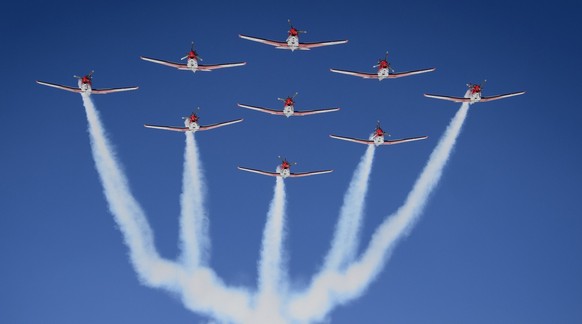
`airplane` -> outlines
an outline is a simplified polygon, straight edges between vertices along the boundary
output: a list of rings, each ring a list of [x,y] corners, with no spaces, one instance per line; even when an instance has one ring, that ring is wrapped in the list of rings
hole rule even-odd
[[[390,64],[387,60],[388,52],[386,52],[384,59],[379,59],[377,64],[372,67],[378,69],[376,73],[372,73],[358,72],[346,70],[334,69],[330,69],[330,71],[338,73],[356,76],[361,77],[367,79],[377,79],[381,81],[386,78],[397,78],[434,71],[437,68],[431,68],[411,71],[405,72],[395,72],[392,68]]]
[[[340,110],[340,108],[332,108],[316,110],[298,111],[294,111],[294,98],[298,93],[296,92],[293,96],[285,98],[276,98],[279,100],[284,102],[284,106],[282,111],[276,110],[260,107],[243,104],[237,103],[239,107],[250,109],[274,115],[283,115],[287,117],[294,116],[304,116],[323,113],[332,112]]]
[[[287,159],[279,157],[283,162],[277,166],[276,172],[271,172],[265,171],[249,168],[239,166],[238,169],[241,170],[260,174],[268,176],[278,177],[282,177],[284,179],[288,177],[302,177],[322,174],[329,173],[333,172],[333,170],[326,170],[306,172],[296,173],[290,172],[291,163],[288,162]],[[295,161],[294,165],[297,164]]]
[[[488,97],[482,96],[482,90],[486,82],[486,80],[481,84],[474,84],[468,83],[467,85],[468,89],[463,98],[458,97],[448,96],[429,94],[424,94],[425,97],[447,100],[455,102],[466,103],[473,104],[479,102],[487,102],[491,101],[510,97],[524,94],[525,91],[509,93],[505,94]]]
[[[290,28],[288,32],[288,36],[285,42],[271,40],[260,38],[239,34],[240,38],[262,43],[273,46],[278,49],[288,49],[292,51],[298,50],[309,50],[313,48],[332,45],[343,44],[347,43],[349,40],[341,40],[320,42],[308,43],[299,43],[299,34],[306,33],[308,31],[299,30],[293,27],[289,19],[288,21]]]
[[[78,79],[78,88],[61,85],[37,80],[36,82],[39,84],[48,86],[72,92],[84,94],[105,94],[124,91],[137,90],[138,88],[137,86],[133,87],[116,88],[100,89],[96,89],[92,88],[92,76],[95,71],[91,71],[90,73],[82,77],[76,76],[73,77]]]
[[[187,59],[186,64],[172,62],[148,57],[140,56],[143,60],[168,66],[176,68],[180,70],[189,70],[193,72],[200,71],[211,71],[216,69],[232,67],[242,66],[246,64],[246,62],[228,63],[224,64],[206,65],[198,64],[202,59],[194,49],[194,43],[192,42],[191,49],[187,55],[181,58],[181,60]]]
[[[198,123],[199,117],[194,112],[188,117],[182,117],[184,120],[184,127],[174,126],[165,126],[145,124],[144,126],[147,128],[150,128],[166,130],[182,132],[189,132],[204,131],[209,130],[220,127],[229,125],[243,121],[243,119],[238,119],[225,122],[202,126]]]
[[[385,140],[385,136],[391,136],[387,132],[383,131],[380,126],[380,122],[378,121],[375,131],[371,134],[368,140],[354,138],[335,135],[330,135],[331,138],[333,138],[362,144],[379,146],[380,145],[390,145],[397,144],[414,141],[423,140],[429,137],[425,136],[416,137],[394,140]]]

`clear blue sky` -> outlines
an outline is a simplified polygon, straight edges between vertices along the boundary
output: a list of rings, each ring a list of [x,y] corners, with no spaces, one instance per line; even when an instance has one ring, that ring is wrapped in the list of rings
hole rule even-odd
[[[291,279],[298,284],[309,280],[327,250],[344,193],[354,169],[366,147],[330,139],[329,134],[364,137],[372,131],[377,119],[394,138],[427,135],[429,140],[376,150],[361,245],[365,247],[374,228],[400,205],[459,105],[422,97],[425,92],[462,96],[466,83],[488,80],[484,95],[526,90],[526,95],[490,103],[473,105],[443,178],[410,236],[399,244],[383,271],[363,297],[330,313],[331,323],[582,323],[582,210],[579,203],[582,159],[580,148],[582,114],[578,103],[582,50],[578,34],[581,6],[576,0],[548,3],[499,1],[443,3],[432,1],[361,1],[348,4],[328,1],[196,2],[179,1],[118,3],[114,1],[28,2],[5,4],[0,14],[2,87],[0,91],[0,269],[0,323],[199,323],[209,319],[186,310],[176,296],[140,285],[127,257],[127,249],[108,209],[90,151],[85,114],[80,96],[35,84],[35,79],[75,86],[72,76],[95,70],[94,87],[140,86],[139,91],[93,97],[138,200],[146,211],[161,255],[171,259],[178,255],[178,222],[184,143],[184,135],[143,128],[144,123],[180,125],[180,118],[199,106],[202,124],[244,117],[243,123],[196,135],[207,180],[212,250],[211,265],[227,283],[255,287],[261,236],[273,187],[272,179],[238,171],[236,165],[273,169],[280,154],[299,162],[295,170],[336,169],[329,175],[287,181],[288,248]],[[349,39],[349,44],[293,53],[240,39],[238,33],[274,39],[285,39],[289,17],[297,28],[308,30],[302,41]],[[175,61],[187,53],[192,39],[206,64],[247,60],[247,66],[205,73],[180,71],[140,60],[140,55]],[[436,67],[436,72],[380,82],[331,73],[329,68],[369,71],[387,49],[396,71]],[[277,99],[297,92],[296,109],[342,107],[340,112],[289,120],[238,108],[236,102],[279,108]]]

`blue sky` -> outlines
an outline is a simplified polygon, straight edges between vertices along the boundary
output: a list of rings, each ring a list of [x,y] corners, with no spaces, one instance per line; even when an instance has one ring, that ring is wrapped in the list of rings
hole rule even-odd
[[[0,131],[0,278],[0,323],[198,323],[209,318],[186,310],[177,296],[140,285],[127,257],[128,251],[107,207],[90,148],[81,96],[38,85],[33,80],[75,85],[72,75],[95,70],[94,87],[140,86],[139,91],[93,97],[135,195],[145,209],[161,255],[172,259],[178,255],[178,221],[184,145],[183,135],[143,128],[144,123],[180,125],[180,118],[199,106],[202,124],[243,117],[245,122],[196,136],[207,181],[212,249],[210,264],[227,283],[254,287],[262,232],[273,188],[273,180],[237,170],[236,165],[274,169],[279,154],[299,163],[294,170],[335,169],[333,174],[286,181],[289,271],[294,284],[306,283],[317,269],[328,248],[344,193],[365,147],[328,138],[331,133],[362,138],[372,131],[377,119],[394,138],[427,135],[429,140],[376,149],[360,246],[364,248],[377,225],[400,206],[459,105],[425,98],[425,92],[462,96],[466,83],[487,80],[486,95],[525,90],[526,95],[472,106],[444,175],[411,235],[400,243],[378,278],[361,298],[334,310],[329,316],[331,323],[576,323],[582,321],[581,209],[578,205],[581,157],[578,131],[582,116],[576,104],[582,53],[577,30],[581,4],[569,0],[544,4],[525,2],[440,3],[423,1],[337,3],[321,1],[232,3],[167,2],[161,3],[70,2],[50,3],[32,2],[7,4],[0,14],[3,82],[0,99],[0,114],[4,123]],[[349,44],[293,53],[237,38],[241,34],[284,40],[289,17],[297,28],[307,30],[302,41],[349,39]],[[175,61],[187,53],[192,39],[206,64],[246,61],[247,66],[205,73],[179,71],[140,60],[140,55]],[[329,68],[369,71],[387,49],[396,71],[436,67],[436,72],[380,82],[331,73]],[[278,108],[277,99],[297,92],[296,109],[342,107],[340,112],[308,117],[284,119],[236,107],[236,102]]]

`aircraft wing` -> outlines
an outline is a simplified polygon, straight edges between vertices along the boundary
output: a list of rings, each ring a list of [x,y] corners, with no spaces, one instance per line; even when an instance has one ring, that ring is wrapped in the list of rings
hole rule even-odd
[[[282,111],[280,110],[276,110],[260,107],[243,104],[236,104],[240,107],[254,110],[270,114],[275,115],[284,115]]]
[[[186,127],[171,126],[167,126],[155,125],[145,124],[144,127],[149,128],[166,130],[182,132],[186,132],[191,130],[190,129]]]
[[[238,62],[236,63],[230,63],[211,65],[198,65],[198,66],[197,70],[204,71],[211,71],[216,69],[233,67],[242,66],[246,64],[246,62]]]
[[[424,94],[425,97],[440,99],[445,100],[462,103],[469,102],[470,102],[470,98],[465,98],[449,96],[436,95],[432,94]]]
[[[333,172],[333,170],[322,170],[320,171],[316,171],[297,173],[290,173],[289,177],[304,177],[309,176],[322,174],[329,173]]]
[[[237,120],[232,120],[230,121],[213,124],[204,126],[199,126],[201,127],[197,130],[200,131],[204,131],[209,130],[220,127],[229,125],[243,121],[243,119],[235,119]]]
[[[499,95],[495,96],[487,97],[481,97],[480,103],[481,102],[486,102],[501,99],[510,97],[524,94],[526,92],[524,91],[520,91],[522,92],[517,92]]]
[[[48,86],[68,91],[77,93],[81,93],[82,92],[80,88],[74,87],[65,86],[61,85],[37,80],[36,82],[39,84]]]
[[[277,47],[285,48],[289,48],[288,47],[286,42],[282,42],[265,39],[256,37],[249,36],[241,34],[239,34],[239,37],[244,39],[261,43]]]
[[[335,135],[330,135],[331,138],[353,142],[363,144],[369,145],[374,144],[374,141],[370,140],[365,140],[354,138],[341,136]]]
[[[155,63],[172,67],[182,70],[188,70],[188,68],[186,64],[176,63],[168,61],[151,58],[142,56],[140,56],[141,59],[147,61]]]
[[[238,166],[240,167],[236,167],[240,170],[256,173],[268,176],[272,176],[276,177],[281,175],[277,172],[269,172],[256,169],[254,169]]]
[[[395,78],[404,77],[412,75],[435,71],[436,68],[428,68],[430,69],[413,70],[415,71],[402,72],[390,73],[388,76],[388,78]]]
[[[428,138],[428,136],[420,136],[422,137],[417,137],[409,138],[394,140],[385,140],[383,144],[384,145],[388,145],[397,144],[415,141],[422,140]]]
[[[377,79],[378,77],[377,73],[368,73],[358,72],[346,70],[333,69],[333,68],[329,70],[336,73],[338,73],[350,75],[361,77],[367,79]]]
[[[333,45],[344,44],[348,42],[348,40],[338,40],[334,41],[317,42],[311,43],[299,43],[298,47],[302,50],[309,50],[309,49],[318,47],[327,46]]]
[[[107,94],[117,92],[129,91],[133,90],[136,90],[140,87],[134,86],[136,87],[128,87],[118,88],[98,89],[92,89],[91,93],[94,94]]]
[[[327,109],[312,110],[300,111],[294,111],[293,116],[305,116],[310,115],[323,113],[332,112],[340,110],[340,108],[329,108]]]

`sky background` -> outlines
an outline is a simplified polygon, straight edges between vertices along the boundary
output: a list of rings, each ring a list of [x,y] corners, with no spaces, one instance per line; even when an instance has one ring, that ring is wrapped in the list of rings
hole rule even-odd
[[[298,163],[295,172],[333,168],[333,174],[287,181],[287,252],[291,281],[298,286],[309,281],[328,249],[345,191],[365,146],[329,139],[328,134],[367,138],[378,119],[393,138],[429,135],[429,140],[376,149],[360,247],[365,247],[377,225],[403,202],[459,104],[422,97],[426,93],[463,96],[466,82],[478,83],[487,78],[484,96],[526,90],[526,95],[472,106],[444,175],[410,236],[399,243],[383,271],[362,297],[333,311],[327,319],[332,323],[582,323],[582,237],[580,124],[582,115],[577,98],[580,81],[582,43],[578,33],[582,5],[576,1],[533,2],[529,1],[447,1],[360,1],[352,3],[321,1],[196,2],[192,1],[136,2],[6,2],[0,14],[2,86],[0,90],[0,277],[0,323],[204,323],[210,319],[185,309],[178,297],[141,285],[128,259],[128,251],[108,209],[90,150],[85,113],[80,96],[35,84],[35,79],[74,86],[73,74],[82,75],[94,70],[94,88],[140,86],[138,91],[92,97],[129,180],[132,191],[145,210],[161,256],[172,259],[178,255],[178,221],[184,146],[184,135],[143,128],[144,123],[175,125],[198,106],[201,125],[243,117],[245,122],[196,135],[207,182],[212,250],[210,265],[227,284],[255,287],[261,236],[274,185],[273,179],[237,170],[236,165],[271,170],[278,164],[278,154]],[[348,39],[350,43],[294,53],[238,38],[238,33],[284,41],[289,17],[297,28],[309,31],[300,40],[307,42]],[[247,61],[246,66],[195,74],[139,60],[140,55],[178,62],[188,51],[192,40],[205,64]],[[435,72],[381,82],[332,73],[329,68],[369,71],[386,50],[395,71],[437,67]],[[286,119],[236,107],[237,102],[280,109],[278,98],[297,92],[296,110],[341,107],[340,112]]]

